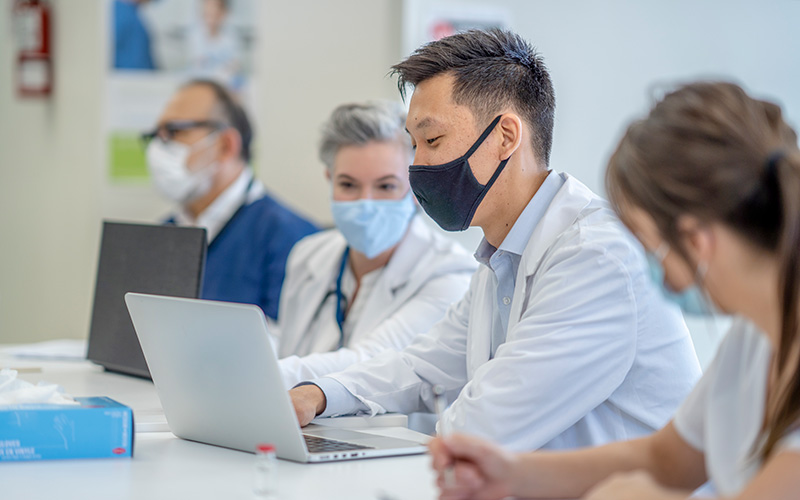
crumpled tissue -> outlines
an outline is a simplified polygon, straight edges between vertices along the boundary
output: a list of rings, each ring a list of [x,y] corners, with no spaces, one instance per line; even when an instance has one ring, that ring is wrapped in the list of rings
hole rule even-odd
[[[17,378],[18,371],[11,369],[2,369],[0,372],[0,406],[5,405],[27,404],[31,403],[42,404],[79,405],[71,395],[65,393],[63,388],[55,384],[40,381],[39,383],[35,385],[23,380]]]

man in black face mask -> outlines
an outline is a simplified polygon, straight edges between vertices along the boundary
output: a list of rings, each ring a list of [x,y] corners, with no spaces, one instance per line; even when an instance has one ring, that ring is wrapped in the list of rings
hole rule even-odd
[[[665,424],[701,374],[688,333],[678,310],[668,305],[648,279],[643,251],[626,232],[605,202],[574,178],[548,169],[555,105],[553,87],[543,61],[525,41],[512,33],[494,30],[461,33],[423,46],[395,68],[402,93],[409,86],[414,88],[406,124],[417,152],[409,171],[412,189],[428,215],[447,231],[479,226],[486,236],[474,255],[481,264],[464,298],[452,306],[445,318],[402,351],[381,355],[336,374],[296,387],[290,392],[301,426],[315,417],[359,413],[432,411],[436,406],[434,386],[441,386],[450,405],[439,421],[439,430],[450,429],[495,440],[515,450],[587,446],[644,435]]]

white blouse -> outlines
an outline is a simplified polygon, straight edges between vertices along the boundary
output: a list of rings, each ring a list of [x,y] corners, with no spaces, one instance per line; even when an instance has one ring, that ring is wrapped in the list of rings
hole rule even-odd
[[[679,409],[674,419],[674,425],[681,437],[691,446],[704,453],[707,473],[714,489],[723,496],[734,496],[740,493],[758,472],[762,464],[759,453],[762,437],[761,432],[764,415],[769,371],[772,354],[771,346],[766,336],[745,319],[737,319],[721,344],[713,361],[697,385]],[[800,428],[789,433],[778,444],[778,449],[800,452]]]

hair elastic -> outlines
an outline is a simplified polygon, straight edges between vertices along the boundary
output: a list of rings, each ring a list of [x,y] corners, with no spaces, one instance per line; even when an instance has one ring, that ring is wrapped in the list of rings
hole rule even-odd
[[[766,163],[766,175],[770,177],[775,177],[778,162],[785,156],[785,152],[782,150],[775,150],[770,154]]]

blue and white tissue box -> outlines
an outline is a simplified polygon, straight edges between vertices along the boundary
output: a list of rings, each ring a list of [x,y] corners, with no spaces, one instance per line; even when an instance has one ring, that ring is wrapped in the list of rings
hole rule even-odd
[[[78,405],[40,404],[17,404],[0,406],[0,462],[78,458],[131,458],[133,453],[134,435],[133,413],[130,408],[106,397],[77,397]]]

